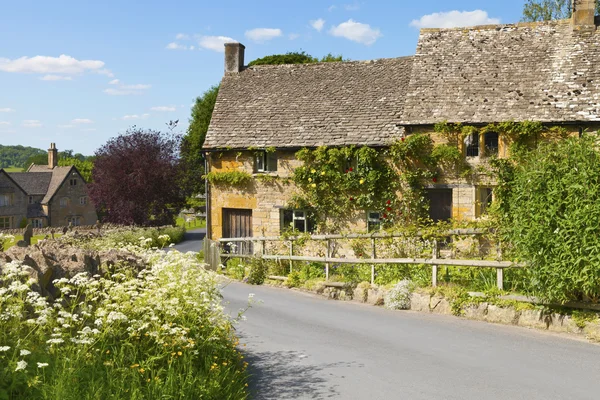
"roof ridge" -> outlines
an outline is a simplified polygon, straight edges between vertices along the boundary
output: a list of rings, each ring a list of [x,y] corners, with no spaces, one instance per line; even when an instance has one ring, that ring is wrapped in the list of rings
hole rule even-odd
[[[421,28],[419,33],[442,32],[460,31],[483,30],[488,30],[501,28],[505,27],[526,28],[533,28],[541,26],[552,26],[570,24],[571,19],[562,19],[560,20],[541,21],[529,22],[503,23],[497,24],[487,24],[471,26],[460,27],[442,28]]]
[[[301,68],[307,68],[316,66],[329,65],[333,66],[336,65],[361,64],[365,64],[369,63],[391,61],[407,59],[414,57],[414,54],[410,55],[395,57],[387,57],[374,59],[364,60],[354,60],[344,61],[324,62],[306,63],[284,64],[269,64],[259,65],[245,66],[243,70],[252,69],[250,70],[267,69],[273,69],[285,67],[290,68],[296,67]]]

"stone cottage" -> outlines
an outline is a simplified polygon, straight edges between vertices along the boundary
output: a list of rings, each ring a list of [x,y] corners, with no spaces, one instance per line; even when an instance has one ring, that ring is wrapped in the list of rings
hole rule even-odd
[[[86,182],[74,166],[58,166],[58,151],[52,142],[48,154],[48,165],[31,165],[26,172],[6,172],[0,168],[0,229],[18,228],[26,223],[35,228],[40,228],[49,226],[90,225],[96,223],[97,217],[94,205],[89,200],[87,192]]]
[[[547,126],[560,127],[573,136],[599,128],[600,119],[600,36],[594,16],[595,0],[574,0],[572,19],[553,22],[494,25],[448,29],[421,29],[415,56],[368,61],[244,67],[244,45],[237,43],[225,44],[225,72],[204,146],[207,156],[207,172],[244,171],[253,175],[253,182],[240,186],[208,185],[208,235],[212,238],[266,235],[276,236],[290,223],[303,232],[311,229],[304,210],[289,209],[287,205],[295,187],[260,179],[266,175],[289,176],[300,164],[293,154],[303,147],[356,145],[384,149],[395,141],[415,133],[429,133],[436,143],[448,141],[433,128],[438,123],[460,124],[481,127],[509,121],[535,121]],[[476,219],[493,199],[494,178],[483,174],[467,181],[447,176],[426,185],[432,219]],[[507,156],[510,140],[506,132],[486,130],[481,134],[475,132],[456,142],[466,162],[472,166],[485,165],[490,155]],[[365,210],[352,229],[364,232],[376,212]]]

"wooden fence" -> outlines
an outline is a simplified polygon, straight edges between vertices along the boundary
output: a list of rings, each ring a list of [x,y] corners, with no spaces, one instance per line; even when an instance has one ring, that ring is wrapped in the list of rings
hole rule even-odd
[[[433,241],[431,258],[377,258],[376,240],[395,238],[407,238],[407,234],[393,233],[376,233],[374,234],[321,235],[313,235],[307,240],[322,241],[327,241],[325,257],[301,256],[294,255],[294,242],[301,238],[292,236],[288,238],[274,237],[223,238],[218,240],[221,246],[230,248],[232,243],[237,245],[236,250],[229,253],[219,253],[219,260],[223,258],[254,258],[290,262],[290,272],[293,270],[293,261],[308,262],[319,262],[325,264],[326,280],[329,280],[330,268],[331,264],[371,265],[371,284],[375,281],[376,266],[383,264],[397,264],[430,265],[432,270],[432,286],[437,286],[438,270],[440,266],[459,266],[481,268],[496,268],[497,287],[502,290],[504,286],[504,270],[508,268],[520,268],[524,265],[502,260],[500,246],[498,246],[497,260],[450,259],[439,257],[439,244],[437,240]],[[358,258],[336,258],[331,255],[331,245],[332,241],[346,239],[371,239],[371,250],[370,259]],[[283,242],[288,244],[290,254],[266,254],[266,242]],[[443,236],[459,235],[464,236],[480,236],[488,232],[480,230],[454,230],[446,232]],[[246,249],[256,249],[260,248],[260,252],[246,251]],[[422,236],[418,231],[414,236]]]

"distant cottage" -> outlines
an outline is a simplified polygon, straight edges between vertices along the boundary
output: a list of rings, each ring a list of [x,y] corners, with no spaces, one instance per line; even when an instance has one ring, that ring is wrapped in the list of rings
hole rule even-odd
[[[91,225],[98,221],[94,206],[90,203],[87,192],[86,182],[74,166],[58,166],[58,151],[52,142],[48,154],[48,165],[31,165],[26,172],[10,172],[0,169],[0,229],[17,228],[25,224],[31,224],[35,229],[50,226]]]
[[[573,0],[573,17],[569,20],[445,29],[421,29],[415,56],[369,61],[244,67],[244,45],[232,42],[225,45],[225,70],[204,147],[207,157],[208,172],[240,171],[252,174],[252,182],[236,187],[212,184],[208,191],[208,235],[212,239],[258,235],[277,236],[290,224],[300,231],[311,231],[306,210],[289,208],[288,203],[295,190],[294,186],[269,183],[263,176],[289,177],[302,163],[295,158],[296,150],[321,146],[367,146],[383,150],[395,142],[416,133],[428,133],[436,143],[449,143],[434,127],[438,123],[459,124],[480,127],[510,121],[531,121],[563,129],[570,136],[600,128],[600,36],[594,16],[595,0]],[[430,217],[435,220],[457,219],[467,220],[479,217],[493,198],[494,177],[483,174],[468,180],[444,175],[425,185],[430,205]],[[485,165],[491,156],[506,157],[511,140],[508,132],[488,130],[467,135],[456,143],[466,162],[472,166]],[[369,230],[369,221],[379,219],[379,210],[364,210],[349,228],[358,231]]]

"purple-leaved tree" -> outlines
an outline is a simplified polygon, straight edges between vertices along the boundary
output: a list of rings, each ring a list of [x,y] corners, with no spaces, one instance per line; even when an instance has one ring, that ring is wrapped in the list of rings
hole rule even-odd
[[[176,213],[185,205],[186,191],[181,187],[182,171],[178,150],[180,142],[179,136],[151,130],[142,130],[134,126],[124,134],[111,139],[97,151],[89,191],[90,198],[99,210],[103,221],[129,225],[155,226],[174,224]]]

